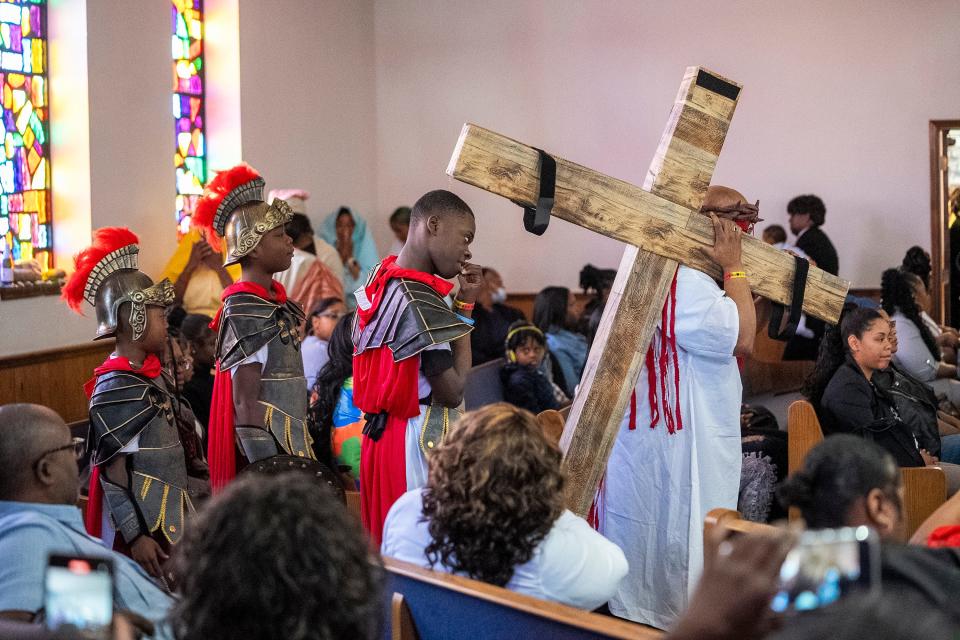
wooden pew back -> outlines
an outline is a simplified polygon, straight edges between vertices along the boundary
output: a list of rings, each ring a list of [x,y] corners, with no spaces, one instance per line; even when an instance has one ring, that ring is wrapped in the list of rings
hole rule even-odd
[[[924,521],[947,500],[946,478],[943,470],[936,467],[919,467],[915,468],[900,468],[904,490],[904,515],[906,522],[906,535],[908,539]],[[791,474],[800,469],[808,452],[825,438],[813,406],[807,400],[798,400],[788,408],[788,444],[789,470]],[[791,509],[790,519],[796,519],[800,516],[796,509]]]
[[[591,613],[553,602],[543,600],[459,576],[429,570],[391,558],[383,558],[388,582],[385,591],[387,618],[383,638],[395,640],[428,640],[446,638],[469,638],[473,640],[508,638],[536,638],[546,640],[651,639],[664,637],[660,631],[615,618]]]

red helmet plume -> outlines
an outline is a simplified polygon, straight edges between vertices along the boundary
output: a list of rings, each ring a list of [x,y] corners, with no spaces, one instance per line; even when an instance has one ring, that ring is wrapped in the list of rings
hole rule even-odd
[[[192,226],[201,230],[209,244],[217,251],[221,251],[221,243],[222,227],[219,232],[216,227],[218,210],[226,197],[236,188],[260,177],[259,173],[247,163],[240,163],[232,168],[219,172],[207,185],[202,196],[198,202],[192,218]]]
[[[112,252],[129,245],[139,243],[138,237],[127,228],[117,227],[106,227],[94,231],[92,244],[78,253],[74,259],[75,271],[67,280],[63,287],[61,295],[71,309],[78,313],[82,313],[81,306],[84,299],[84,293],[87,281],[91,272],[102,259]]]

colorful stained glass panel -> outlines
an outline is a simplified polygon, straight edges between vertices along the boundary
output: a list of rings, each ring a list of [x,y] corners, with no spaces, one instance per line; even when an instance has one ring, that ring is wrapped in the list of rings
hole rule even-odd
[[[176,216],[179,236],[189,231],[190,219],[207,178],[207,161],[205,151],[203,122],[204,118],[203,30],[203,0],[172,0],[172,34],[171,38],[173,95],[172,110],[175,125],[174,129],[176,185]]]
[[[0,236],[5,237],[15,261],[37,259],[43,269],[52,268],[52,224],[50,203],[49,120],[46,71],[46,0],[0,0],[0,83],[2,87],[0,147]]]

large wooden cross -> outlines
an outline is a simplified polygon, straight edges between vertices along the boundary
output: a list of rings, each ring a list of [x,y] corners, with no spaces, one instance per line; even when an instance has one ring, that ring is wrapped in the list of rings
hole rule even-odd
[[[561,439],[567,480],[567,507],[581,515],[586,515],[604,470],[679,262],[720,279],[722,271],[700,251],[715,241],[711,220],[698,213],[731,121],[741,86],[702,68],[687,68],[681,87],[642,189],[556,157],[556,195],[551,215],[629,244],[625,251],[585,369],[584,375]],[[465,124],[446,172],[452,177],[527,206],[536,206],[539,190],[539,155],[536,149],[477,126]],[[792,302],[795,258],[747,235],[743,240],[743,261],[753,292],[783,305]],[[812,266],[808,273],[803,309],[807,314],[833,323],[838,319],[849,283]]]

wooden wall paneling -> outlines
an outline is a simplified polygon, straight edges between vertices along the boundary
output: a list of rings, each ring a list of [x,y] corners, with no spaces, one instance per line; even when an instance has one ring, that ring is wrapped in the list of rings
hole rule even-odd
[[[36,352],[0,358],[0,404],[27,402],[44,405],[56,411],[67,423],[87,419],[87,400],[82,386],[92,375],[94,368],[100,365],[112,351],[115,343],[112,339],[78,346]]]

